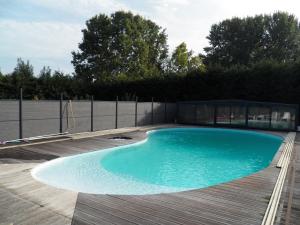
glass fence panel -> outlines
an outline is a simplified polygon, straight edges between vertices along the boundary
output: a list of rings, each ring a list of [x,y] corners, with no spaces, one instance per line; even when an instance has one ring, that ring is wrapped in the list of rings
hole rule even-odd
[[[244,106],[232,106],[231,109],[231,124],[234,125],[241,126],[245,126],[246,124],[246,107]]]
[[[201,105],[198,105],[196,109],[196,123],[199,124],[214,124],[214,106],[209,104],[205,104]]]
[[[288,107],[273,107],[272,109],[271,128],[278,129],[294,129],[295,127],[296,110],[294,108]]]
[[[230,106],[218,106],[217,108],[217,112],[216,123],[219,124],[230,124]]]
[[[298,109],[296,105],[290,105],[270,103],[244,102],[242,100],[241,103],[233,102],[198,102],[200,103],[195,102],[179,104],[177,117],[179,123],[211,125],[225,126],[240,127],[244,126],[245,127],[263,129],[294,130],[296,126],[298,113]]]
[[[196,120],[195,115],[196,106],[191,104],[181,104],[179,107],[178,118],[180,122],[185,123],[195,123]]]
[[[270,128],[270,109],[269,107],[257,106],[250,106],[248,110],[248,125],[249,127],[258,128]]]

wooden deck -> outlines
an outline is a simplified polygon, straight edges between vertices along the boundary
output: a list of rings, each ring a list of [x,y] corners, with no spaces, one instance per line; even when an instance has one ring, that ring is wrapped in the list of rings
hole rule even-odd
[[[300,134],[297,134],[295,142],[293,156],[291,162],[288,175],[285,181],[285,187],[281,199],[281,203],[279,211],[277,214],[278,216],[276,224],[284,225],[295,224],[300,224]]]
[[[243,179],[207,188],[177,193],[139,196],[96,195],[72,192],[54,188],[35,181],[30,175],[30,169],[42,162],[58,157],[76,154],[95,149],[103,149],[114,146],[131,143],[145,138],[145,133],[140,131],[125,133],[134,139],[123,141],[115,141],[108,139],[111,135],[41,144],[11,149],[0,150],[0,224],[22,224],[26,225],[45,224],[55,224],[59,225],[68,224],[76,225],[95,224],[175,224],[203,224],[207,225],[218,224],[261,224],[270,197],[280,170],[273,164],[266,169]],[[277,224],[300,224],[299,196],[300,174],[300,145],[296,144],[292,166],[286,180],[284,192],[278,213]],[[296,140],[300,139],[298,134]]]

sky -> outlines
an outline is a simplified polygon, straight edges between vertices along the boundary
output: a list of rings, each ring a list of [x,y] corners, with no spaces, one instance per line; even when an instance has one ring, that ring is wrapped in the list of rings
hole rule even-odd
[[[43,66],[49,66],[53,70],[59,70],[68,73],[73,73],[73,68],[71,61],[72,57],[71,52],[78,50],[78,44],[82,39],[81,31],[85,26],[85,21],[97,14],[103,13],[110,14],[118,10],[122,10],[131,11],[155,22],[166,30],[170,52],[183,41],[187,43],[189,49],[192,49],[195,53],[203,53],[203,48],[208,45],[207,37],[212,24],[217,23],[228,18],[237,17],[253,16],[257,14],[269,14],[278,11],[283,11],[291,13],[300,18],[300,0],[0,0],[0,72],[5,73],[12,72],[16,64],[17,58],[30,61],[33,66],[37,75]]]

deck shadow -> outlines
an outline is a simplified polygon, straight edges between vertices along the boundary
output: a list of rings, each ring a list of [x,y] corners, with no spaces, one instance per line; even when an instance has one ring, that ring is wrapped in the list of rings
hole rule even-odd
[[[58,158],[58,156],[49,154],[45,154],[32,151],[23,149],[21,148],[18,148],[14,149],[6,149],[0,150],[0,162],[5,163],[31,163],[34,161],[48,161],[53,159]]]

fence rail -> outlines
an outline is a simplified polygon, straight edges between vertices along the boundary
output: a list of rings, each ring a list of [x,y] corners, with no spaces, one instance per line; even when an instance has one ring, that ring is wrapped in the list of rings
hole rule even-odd
[[[31,100],[23,100],[20,92],[20,100],[8,100],[0,101],[0,141],[5,141],[43,135],[68,132],[72,133],[110,129],[128,127],[147,125],[153,124],[174,122],[176,111],[176,104],[167,102],[154,102],[153,97],[151,102],[139,102],[137,97],[135,101],[119,101],[118,98],[114,101],[95,101],[92,96],[90,100],[79,100],[71,101],[63,98],[63,96],[58,100],[41,100],[37,101]]]

